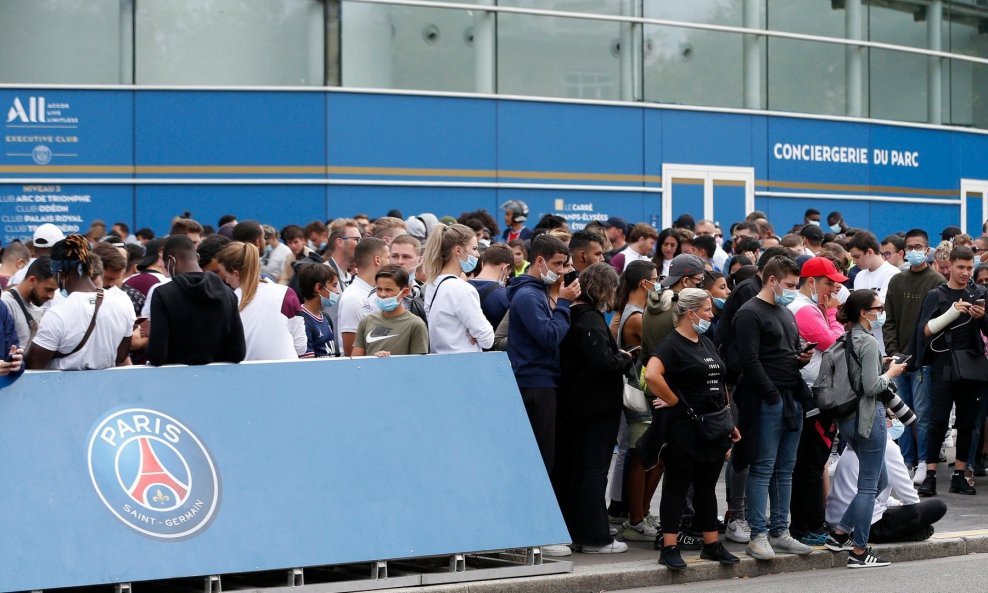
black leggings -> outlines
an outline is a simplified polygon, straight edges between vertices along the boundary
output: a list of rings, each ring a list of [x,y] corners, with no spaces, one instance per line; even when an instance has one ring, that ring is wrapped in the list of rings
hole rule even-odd
[[[930,400],[931,404],[931,419],[927,442],[926,463],[935,463],[940,456],[940,449],[943,443],[948,426],[952,405],[956,404],[956,426],[957,430],[956,447],[956,459],[962,462],[966,461],[970,447],[974,422],[977,412],[980,383],[968,381],[943,381],[942,376],[942,367],[934,366],[931,372]]]
[[[793,475],[790,511],[791,515],[790,529],[795,535],[821,531],[825,520],[825,501],[823,491],[823,471],[830,454],[832,442],[836,432],[836,426],[830,419],[818,416],[804,420]]]
[[[670,443],[662,450],[662,459],[665,463],[666,468],[663,478],[660,506],[660,521],[663,533],[679,533],[688,491],[692,485],[695,511],[692,528],[702,532],[709,532],[718,530],[716,493],[715,488],[724,464],[724,459],[713,462],[700,462],[695,460],[681,448]]]

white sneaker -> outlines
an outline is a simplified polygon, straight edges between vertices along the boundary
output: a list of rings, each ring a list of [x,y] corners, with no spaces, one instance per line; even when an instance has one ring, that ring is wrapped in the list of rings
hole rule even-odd
[[[913,475],[912,480],[915,485],[921,485],[926,477],[926,464],[925,460],[920,460]]]
[[[611,524],[609,526],[609,535],[613,537],[614,536],[618,534],[620,530],[621,530],[619,526]]]
[[[589,546],[585,545],[580,547],[579,551],[585,554],[603,554],[622,553],[628,551],[628,545],[622,541],[612,540],[612,542],[603,546]]]
[[[557,544],[555,545],[547,545],[541,546],[542,555],[548,557],[564,557],[572,555],[572,550],[569,545],[561,544]]]
[[[767,533],[761,533],[751,538],[746,548],[746,554],[758,560],[771,560],[775,558],[775,553],[769,542]]]
[[[748,543],[751,537],[750,528],[744,519],[737,519],[729,522],[725,534],[726,538],[731,541],[738,543]]]
[[[657,534],[660,529],[660,521],[658,517],[650,514],[645,516],[645,523],[656,531]]]
[[[623,525],[624,529],[622,535],[623,539],[627,541],[654,541],[657,535],[657,530],[644,520],[638,524],[632,525],[629,521],[625,521]]]
[[[810,554],[813,551],[811,547],[792,538],[787,529],[778,536],[769,536],[768,540],[774,551],[802,555]]]

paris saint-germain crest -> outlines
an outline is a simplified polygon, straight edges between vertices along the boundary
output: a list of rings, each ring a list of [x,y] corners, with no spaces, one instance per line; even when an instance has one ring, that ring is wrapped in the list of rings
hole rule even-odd
[[[172,540],[194,535],[207,526],[215,514],[219,500],[219,482],[215,466],[209,452],[197,435],[179,420],[155,410],[134,408],[114,412],[99,422],[89,440],[88,457],[90,475],[97,494],[109,510],[128,527],[153,538]]]

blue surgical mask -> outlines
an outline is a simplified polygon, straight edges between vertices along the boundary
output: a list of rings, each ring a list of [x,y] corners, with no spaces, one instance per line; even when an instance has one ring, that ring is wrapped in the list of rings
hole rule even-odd
[[[469,253],[466,260],[460,260],[460,265],[463,272],[466,273],[472,272],[476,267],[478,261],[477,257]]]
[[[712,297],[713,303],[718,310],[723,310],[726,304],[726,298],[716,297]]]
[[[389,312],[393,311],[397,308],[399,303],[397,297],[392,297],[382,298],[378,297],[377,302],[378,307],[381,311],[385,312]]]
[[[59,290],[60,294],[63,298],[67,298],[68,297],[70,293],[65,289],[63,288]]]
[[[906,260],[910,266],[916,267],[921,265],[927,261],[927,256],[925,251],[919,251],[911,250],[906,252]]]
[[[711,322],[708,320],[697,317],[697,323],[692,323],[692,326],[697,333],[702,335],[710,328]]]
[[[782,306],[787,306],[792,303],[795,299],[797,294],[797,290],[791,289],[783,288],[782,294],[774,294],[775,303]]]
[[[839,223],[838,224],[834,224],[829,226],[830,230],[838,235],[841,231],[841,227]]]
[[[885,311],[880,312],[877,317],[877,318],[871,322],[872,327],[880,328],[884,324],[886,320],[886,315]]]
[[[892,426],[888,430],[888,434],[889,438],[893,440],[897,440],[903,435],[905,426],[897,419],[892,419]]]
[[[339,294],[334,292],[330,292],[328,297],[321,297],[321,304],[323,308],[330,308],[336,306],[339,300]]]

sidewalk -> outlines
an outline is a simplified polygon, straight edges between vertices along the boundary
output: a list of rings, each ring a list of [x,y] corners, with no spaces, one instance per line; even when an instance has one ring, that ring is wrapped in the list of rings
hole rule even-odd
[[[832,553],[821,547],[808,556],[782,555],[771,561],[757,561],[744,554],[744,545],[725,541],[726,548],[743,560],[735,567],[725,567],[699,559],[699,552],[683,552],[689,567],[680,573],[674,573],[657,563],[658,555],[650,542],[629,542],[629,552],[613,555],[593,555],[575,554],[564,559],[574,562],[573,573],[547,576],[472,582],[449,585],[399,589],[411,593],[565,593],[594,592],[733,578],[745,578],[771,574],[841,567],[846,563],[846,553]],[[936,534],[926,542],[879,545],[874,546],[881,556],[895,562],[930,559],[988,552],[988,478],[975,478],[979,495],[969,496],[947,493],[951,469],[943,463],[938,471],[938,496],[948,504],[948,513],[936,526]],[[719,500],[723,500],[723,485],[722,481],[718,491]],[[657,514],[658,493],[652,507]]]

